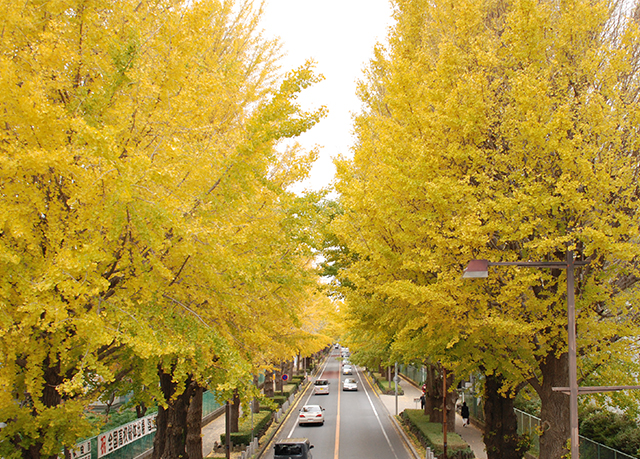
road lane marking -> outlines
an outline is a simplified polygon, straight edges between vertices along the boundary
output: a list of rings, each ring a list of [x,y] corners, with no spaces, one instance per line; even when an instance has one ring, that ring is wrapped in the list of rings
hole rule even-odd
[[[339,451],[340,429],[340,423],[341,401],[341,391],[339,388],[338,391],[337,413],[336,422],[336,433],[335,440],[334,459],[338,459],[339,455]]]
[[[308,405],[310,403],[308,403],[310,399],[314,394],[313,381],[311,381],[310,384],[311,386],[309,394],[304,405]],[[288,438],[292,438],[293,433],[295,429],[298,425],[298,417],[300,416],[297,416],[293,426],[292,427],[287,437]],[[329,359],[330,358],[327,358],[324,364],[324,366],[320,374],[319,379],[321,379],[322,375],[323,375],[328,363]]]
[[[390,448],[393,453],[395,458],[398,459],[398,455],[393,447],[389,438],[383,426],[380,418],[377,411],[374,406],[372,400],[366,387],[362,384],[369,402],[384,436]],[[362,378],[357,370],[358,377],[362,383]],[[369,380],[365,378],[367,382],[367,385],[369,385]],[[372,390],[373,390],[373,386],[369,386]]]

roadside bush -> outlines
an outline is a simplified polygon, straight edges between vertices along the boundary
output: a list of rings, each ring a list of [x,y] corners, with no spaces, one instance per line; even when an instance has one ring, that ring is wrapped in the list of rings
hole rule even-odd
[[[444,439],[442,429],[442,424],[438,423],[433,423],[429,421],[429,416],[425,415],[423,411],[418,409],[405,409],[400,416],[402,421],[417,438],[425,448],[429,446],[436,456],[443,454]],[[452,459],[472,459],[475,457],[470,447],[458,434],[452,432],[447,434],[447,447],[448,457]]]
[[[627,415],[617,413],[604,409],[591,406],[583,410],[580,421],[580,434],[594,441],[605,445],[630,455],[637,456],[640,451],[640,429],[637,423]]]
[[[281,407],[288,398],[287,396],[275,395],[274,396],[264,399],[265,405],[263,406],[261,402],[261,410],[263,409],[271,412],[276,411]]]
[[[251,420],[251,416],[247,415],[240,420],[238,432],[232,433],[230,435],[232,445],[247,445],[252,441]],[[267,430],[273,418],[271,411],[261,411],[258,413],[253,413],[253,423],[254,427],[253,432],[253,436],[260,438]],[[220,436],[221,444],[226,444],[226,434],[222,433]]]
[[[375,383],[380,389],[384,394],[391,394],[391,395],[395,394],[395,383],[387,381],[386,378],[379,373],[370,373]],[[402,389],[401,385],[398,385],[398,395],[403,395],[404,393],[403,389]]]
[[[541,402],[539,397],[537,393],[530,387],[526,387],[519,391],[514,401],[514,407],[524,412],[537,417],[540,417],[541,407]]]

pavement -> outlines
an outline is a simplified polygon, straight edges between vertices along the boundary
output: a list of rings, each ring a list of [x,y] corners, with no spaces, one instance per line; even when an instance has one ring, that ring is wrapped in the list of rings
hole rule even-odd
[[[202,427],[201,434],[202,434],[203,458],[208,456],[213,452],[215,442],[220,443],[220,436],[225,433],[226,425],[224,411],[221,411],[221,415],[220,415]]]
[[[408,380],[401,377],[399,385],[403,388],[404,395],[397,397],[397,411],[396,408],[396,399],[395,395],[378,394],[390,415],[395,415],[400,413],[405,409],[416,409],[420,408],[420,403],[419,398],[421,394],[421,390]],[[461,416],[456,412],[456,422],[455,433],[459,434],[469,445],[477,459],[487,459],[487,455],[484,446],[481,430],[472,424],[468,426],[463,426]]]
[[[401,378],[400,385],[402,387],[404,394],[397,397],[397,402],[395,395],[378,394],[381,400],[391,416],[401,413],[405,408],[414,409],[420,407],[419,398],[421,393],[420,389],[408,380]],[[487,459],[486,453],[482,439],[482,434],[481,430],[472,424],[468,426],[463,426],[461,417],[456,413],[456,432],[469,444],[477,459]],[[203,445],[203,456],[206,457],[211,454],[215,443],[220,441],[220,435],[225,432],[225,418],[224,413],[214,419],[202,428]]]

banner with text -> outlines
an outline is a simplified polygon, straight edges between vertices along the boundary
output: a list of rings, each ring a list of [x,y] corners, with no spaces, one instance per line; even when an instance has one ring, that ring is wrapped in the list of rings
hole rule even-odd
[[[98,458],[103,457],[151,433],[156,431],[156,419],[157,413],[149,416],[136,420],[111,431],[98,435],[97,440]]]

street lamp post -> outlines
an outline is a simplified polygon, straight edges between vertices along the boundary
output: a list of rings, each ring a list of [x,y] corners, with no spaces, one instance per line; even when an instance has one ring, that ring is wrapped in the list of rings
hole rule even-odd
[[[577,400],[578,394],[614,391],[630,389],[640,389],[640,386],[604,386],[578,387],[577,376],[576,324],[575,313],[575,283],[574,270],[575,266],[586,266],[590,261],[574,261],[573,251],[566,251],[566,262],[490,262],[486,260],[471,260],[464,272],[463,278],[488,278],[488,266],[510,266],[567,269],[567,303],[568,325],[568,345],[569,387],[552,387],[553,391],[564,393],[570,395],[570,419],[571,459],[579,459],[578,405]]]
[[[577,372],[576,335],[575,308],[574,275],[574,266],[588,264],[588,261],[574,261],[573,251],[566,251],[566,262],[490,262],[486,260],[472,260],[463,274],[463,278],[479,278],[488,277],[488,266],[511,266],[566,269],[567,273],[567,303],[568,325],[568,349],[570,413],[571,458],[579,459],[578,441],[579,442],[577,397],[578,393]]]

